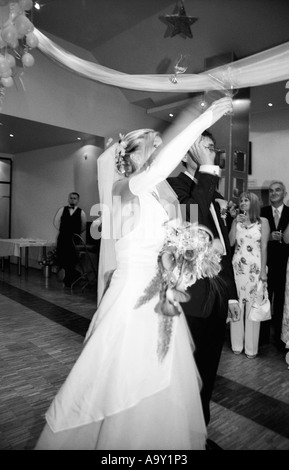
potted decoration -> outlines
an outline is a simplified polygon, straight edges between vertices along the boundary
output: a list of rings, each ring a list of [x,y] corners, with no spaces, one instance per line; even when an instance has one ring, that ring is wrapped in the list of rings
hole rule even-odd
[[[42,266],[42,269],[44,277],[47,278],[51,276],[51,267],[56,264],[56,249],[55,249],[48,252],[47,255],[43,256],[39,262],[40,266]]]

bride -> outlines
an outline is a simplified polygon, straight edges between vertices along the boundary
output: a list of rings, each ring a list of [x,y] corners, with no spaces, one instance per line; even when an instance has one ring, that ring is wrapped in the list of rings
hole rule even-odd
[[[193,344],[177,297],[173,297],[171,289],[160,289],[158,264],[159,254],[166,238],[166,224],[169,218],[167,210],[163,205],[157,187],[170,174],[202,132],[231,110],[231,99],[226,97],[217,101],[200,116],[194,119],[193,109],[188,108],[176,123],[164,135],[163,142],[156,131],[143,129],[131,132],[121,138],[120,142],[107,149],[101,157],[99,180],[105,182],[102,238],[115,238],[116,267],[87,331],[82,352],[46,413],[46,423],[36,446],[36,450],[186,450],[205,449],[206,431],[199,391],[201,386],[193,355]]]

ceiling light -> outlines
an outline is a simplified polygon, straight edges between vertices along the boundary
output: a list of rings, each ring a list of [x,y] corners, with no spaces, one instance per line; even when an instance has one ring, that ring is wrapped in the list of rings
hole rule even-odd
[[[169,113],[169,116],[171,117],[175,116],[171,113]]]
[[[14,134],[9,134],[10,137],[14,137]]]
[[[81,138],[79,137],[77,137],[77,140],[81,140]]]
[[[34,7],[36,8],[34,9],[40,10],[41,6],[39,3],[35,2]]]
[[[268,106],[272,107],[274,105],[272,103],[268,103]]]

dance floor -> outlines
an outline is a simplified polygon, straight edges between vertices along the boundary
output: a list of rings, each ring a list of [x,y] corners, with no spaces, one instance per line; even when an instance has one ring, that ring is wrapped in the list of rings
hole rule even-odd
[[[40,271],[31,268],[19,278],[16,265],[11,265],[0,277],[0,450],[32,450],[44,424],[44,414],[56,392],[64,380],[80,352],[84,336],[96,307],[96,298],[95,287],[91,286],[82,293],[80,287],[76,287],[72,292],[62,286],[53,273],[51,278],[45,279]],[[212,415],[208,431],[209,437],[225,450],[289,450],[289,370],[285,361],[285,354],[281,353],[272,345],[261,346],[258,357],[250,360],[244,355],[235,356],[230,350],[228,333],[217,376],[211,409]]]

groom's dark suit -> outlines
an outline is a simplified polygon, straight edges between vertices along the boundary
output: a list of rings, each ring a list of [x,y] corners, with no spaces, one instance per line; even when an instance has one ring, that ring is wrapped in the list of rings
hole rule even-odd
[[[268,291],[270,300],[273,301],[272,305],[273,309],[272,324],[274,331],[274,339],[277,346],[281,346],[282,344],[280,337],[281,333],[285,292],[286,276],[286,271],[289,252],[289,244],[281,243],[278,241],[271,240],[268,242],[267,253],[268,279]],[[269,205],[262,208],[260,215],[268,219],[270,227],[270,232],[282,230],[283,233],[289,222],[289,207],[284,204],[280,220],[276,229],[272,210],[272,206]],[[261,324],[261,341],[263,338],[263,342],[269,342],[270,325],[270,321]]]
[[[190,220],[190,207],[193,203],[198,205],[198,223],[207,227],[212,231],[214,237],[220,238],[210,210],[211,203],[213,203],[226,248],[226,253],[222,258],[221,271],[217,278],[218,293],[214,287],[215,283],[207,278],[199,280],[187,290],[191,297],[190,301],[182,304],[183,309],[196,347],[195,356],[196,363],[203,382],[201,394],[203,408],[206,424],[209,424],[210,414],[209,402],[211,398],[225,336],[228,311],[228,299],[238,300],[231,259],[231,252],[227,229],[220,215],[220,208],[215,199],[222,197],[215,191],[220,177],[211,174],[199,172],[196,176],[198,183],[182,172],[176,177],[168,177],[168,182],[175,192],[180,203],[186,206],[186,221],[195,222],[197,220]]]

